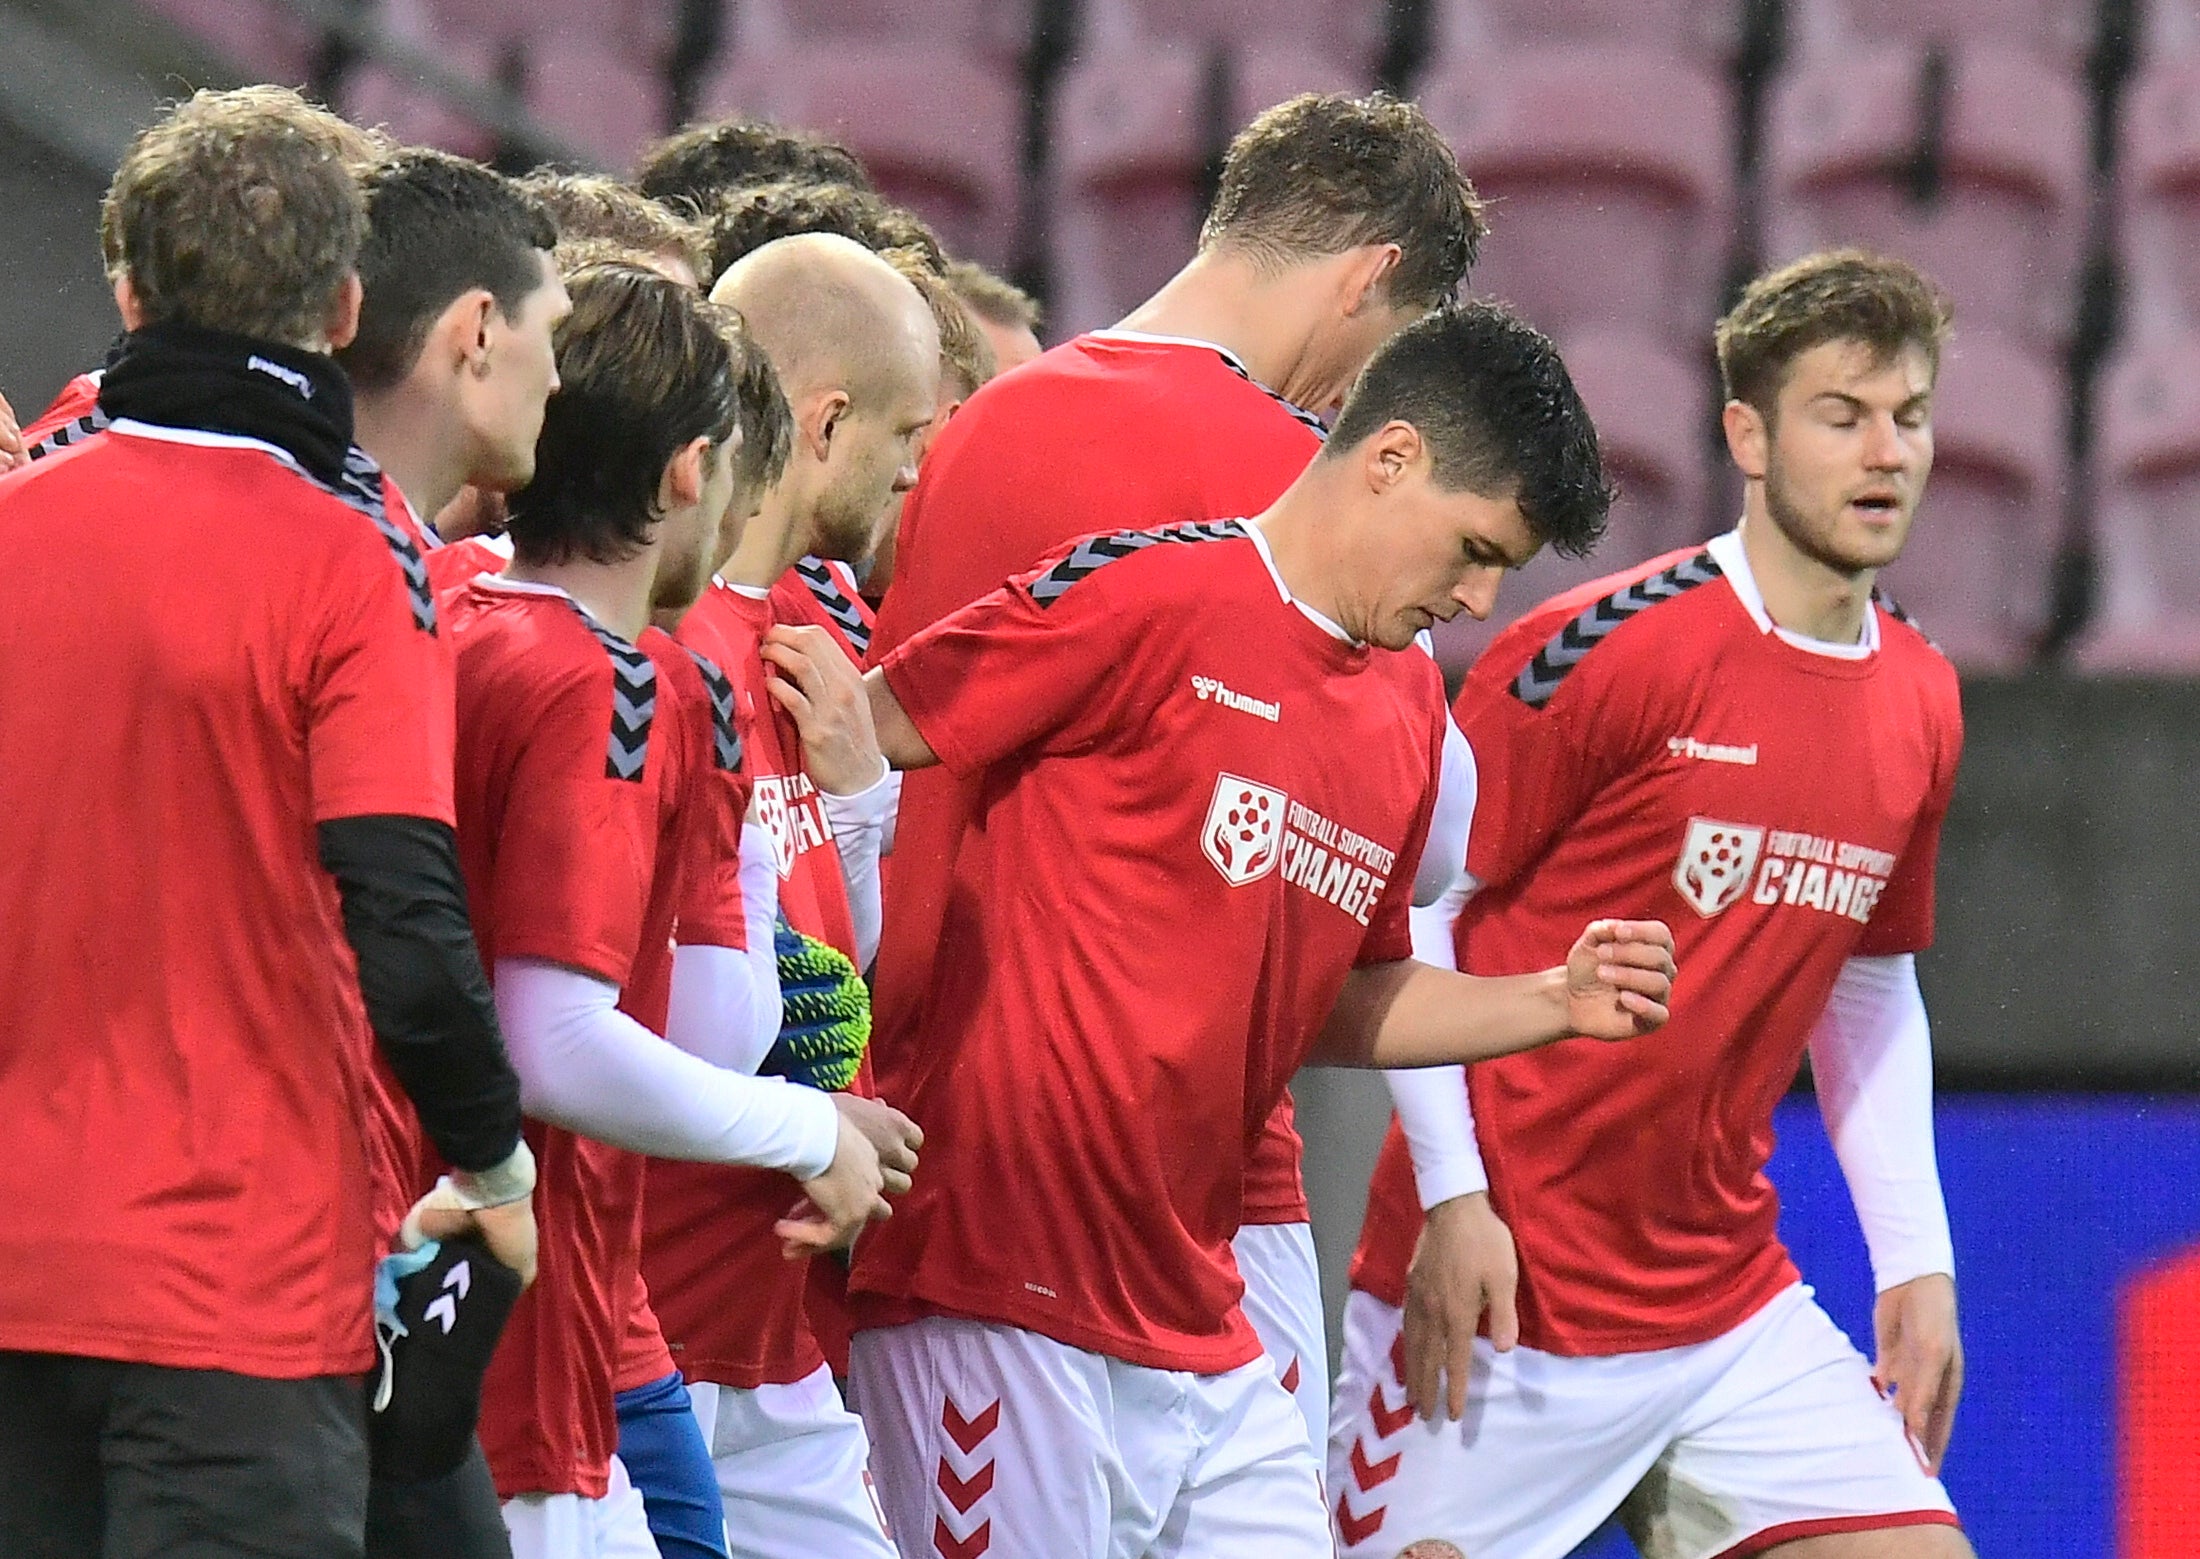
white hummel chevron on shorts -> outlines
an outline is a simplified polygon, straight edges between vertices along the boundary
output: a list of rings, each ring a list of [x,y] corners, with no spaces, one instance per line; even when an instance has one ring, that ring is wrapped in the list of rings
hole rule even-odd
[[[1928,1472],[1898,1413],[1871,1381],[1868,1364],[1802,1285],[1795,1284],[1727,1335],[1696,1345],[1631,1355],[1565,1358],[1522,1347],[1502,1355],[1478,1340],[1466,1416],[1458,1423],[1422,1424],[1411,1412],[1402,1382],[1401,1312],[1360,1291],[1349,1296],[1330,1447],[1329,1492],[1341,1559],[1390,1559],[1419,1542],[1451,1545],[1473,1559],[1562,1559],[1615,1511],[1646,1559],[1738,1559],[1802,1537],[1912,1525],[1957,1525],[1946,1491]]]
[[[1306,1423],[1310,1443],[1319,1465],[1326,1454],[1329,1408],[1328,1362],[1320,1277],[1309,1223],[1244,1225],[1231,1243],[1245,1289],[1241,1309],[1254,1328],[1283,1387],[1292,1394]]]
[[[603,1497],[592,1499],[571,1493],[520,1496],[503,1502],[502,1509],[514,1559],[658,1559],[658,1550],[647,1522],[643,1499],[630,1483],[624,1465],[614,1455],[609,1464],[609,1485]]]
[[[1331,1559],[1331,1539],[1303,1419],[1266,1359],[1212,1376],[1132,1365],[1012,1327],[956,1319],[930,1318],[857,1333],[852,1348],[853,1392],[874,1432],[879,1489],[906,1559],[1001,1559],[1071,1555],[1088,1559]]]
[[[843,1404],[828,1369],[822,1366],[798,1382],[741,1389],[706,1383],[689,1383],[695,1414],[714,1463],[727,1515],[729,1550],[734,1559],[898,1559],[869,1475],[871,1449],[863,1422]]]

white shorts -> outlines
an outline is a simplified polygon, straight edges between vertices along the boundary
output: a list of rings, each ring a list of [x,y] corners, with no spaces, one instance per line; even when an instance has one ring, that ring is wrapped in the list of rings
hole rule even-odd
[[[863,1423],[843,1405],[828,1369],[822,1366],[799,1382],[742,1389],[692,1381],[688,1386],[698,1424],[711,1453],[725,1507],[729,1550],[734,1559],[898,1559],[869,1472],[870,1446]]]
[[[1242,1226],[1231,1245],[1246,1288],[1241,1308],[1254,1328],[1282,1385],[1293,1395],[1306,1422],[1310,1444],[1319,1463],[1325,1456],[1329,1407],[1327,1353],[1320,1275],[1309,1223]]]
[[[608,1489],[603,1497],[592,1499],[571,1493],[519,1496],[503,1502],[502,1511],[515,1559],[658,1559],[658,1550],[647,1522],[643,1499],[630,1483],[624,1466],[615,1455],[610,1461]]]
[[[857,1333],[850,1355],[856,1393],[874,1433],[879,1481],[889,1520],[910,1559],[1064,1556],[1102,1559],[1332,1559],[1328,1523],[1302,1418],[1265,1357],[1225,1374],[1205,1375],[1131,1365],[1012,1327],[942,1318]]]
[[[1697,1345],[1632,1355],[1568,1358],[1521,1347],[1502,1355],[1478,1339],[1465,1418],[1425,1425],[1411,1414],[1400,1374],[1402,1312],[1356,1290],[1349,1298],[1330,1449],[1329,1485],[1341,1559],[1390,1559],[1418,1540],[1444,1541],[1476,1559],[1561,1559],[1615,1511],[1646,1559],[1737,1559],[1807,1535],[1956,1522],[1946,1491],[1926,1470],[1897,1410],[1873,1385],[1867,1363],[1801,1285],[1794,1285],[1725,1336]]]

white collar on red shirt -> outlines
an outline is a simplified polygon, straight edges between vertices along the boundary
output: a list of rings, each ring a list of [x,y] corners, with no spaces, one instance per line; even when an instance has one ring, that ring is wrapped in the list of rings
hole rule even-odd
[[[1310,427],[1326,439],[1328,428],[1316,414],[1305,409],[1255,376],[1239,356],[1221,344],[1203,339],[1159,334],[1116,328],[1087,331],[1087,336],[1094,339],[1188,347],[1212,352],[1221,357],[1233,370],[1284,408],[1297,420]]]
[[[713,578],[723,587],[747,599],[760,601],[768,599],[771,592],[769,587],[755,587],[735,583],[726,579],[720,574]]]
[[[1277,569],[1268,543],[1259,525],[1251,520],[1237,521],[1251,541],[1277,590],[1282,601],[1294,607],[1322,630],[1338,640],[1357,647],[1359,643],[1343,627],[1327,616],[1294,597]]]
[[[1750,566],[1739,529],[1714,538],[1706,546],[1736,595],[1762,633],[1773,633],[1784,641],[1807,652],[1845,660],[1862,660],[1877,652],[1881,643],[1877,604],[1868,602],[1861,637],[1856,643],[1842,644],[1809,637],[1778,626],[1770,617]]]
[[[205,430],[146,423],[132,418],[118,418],[108,425],[107,432],[205,448],[253,450],[265,453],[303,475],[303,469],[288,451],[259,439]]]

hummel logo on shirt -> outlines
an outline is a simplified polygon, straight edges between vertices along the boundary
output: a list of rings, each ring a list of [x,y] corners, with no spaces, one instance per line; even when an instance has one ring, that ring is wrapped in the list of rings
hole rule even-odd
[[[1201,701],[1211,701],[1229,709],[1257,716],[1272,723],[1280,723],[1280,702],[1260,700],[1235,692],[1216,678],[1194,675],[1190,680],[1196,697]]]
[[[1758,762],[1758,746],[1754,743],[1745,746],[1708,743],[1686,736],[1676,736],[1668,739],[1668,751],[1673,756],[1697,760],[1753,766]]]

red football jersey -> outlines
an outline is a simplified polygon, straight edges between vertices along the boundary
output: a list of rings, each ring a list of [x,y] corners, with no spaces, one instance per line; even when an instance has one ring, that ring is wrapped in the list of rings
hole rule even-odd
[[[514,582],[477,579],[444,599],[458,672],[458,839],[484,964],[515,956],[553,961],[619,985],[621,1011],[662,1034],[670,983],[671,940],[683,890],[684,794],[713,758],[699,746],[693,661],[662,633],[631,644],[601,627],[562,592]],[[480,1433],[500,1493],[603,1493],[617,1432],[612,1399],[638,1288],[642,1157],[533,1121],[526,1129],[538,1161],[539,1278],[512,1313],[485,1381]]]
[[[372,1045],[335,884],[315,853],[317,822],[376,813],[451,820],[451,679],[411,547],[257,441],[126,423],[0,480],[0,532],[14,538],[0,581],[0,696],[8,713],[0,785],[10,826],[0,862],[0,1110],[10,1125],[0,1184],[0,1346],[286,1378],[359,1371],[374,1359],[367,1278],[376,1257],[363,1130]]]
[[[770,600],[775,621],[787,624],[808,624],[822,627],[830,632],[859,667],[867,666],[876,621],[870,605],[862,598],[854,572],[845,563],[804,556],[771,587]]]
[[[25,446],[37,460],[77,442],[106,427],[108,419],[97,407],[104,370],[73,376],[44,411],[21,429]]]
[[[861,1326],[944,1313],[1006,1323],[1139,1365],[1216,1373],[1258,1356],[1229,1242],[1241,1224],[1245,1158],[1356,965],[1408,956],[1407,905],[1431,809],[1445,716],[1434,661],[1416,651],[1396,658],[1415,681],[1382,670],[1388,652],[1348,643],[1291,603],[1249,527],[1225,522],[1095,537],[907,642],[881,662],[888,682],[935,753],[977,793],[987,892],[956,891],[944,913],[934,983],[913,1017],[926,1045],[903,1066],[898,1102],[927,1129],[924,1168],[894,1216],[859,1243],[851,1285]]]
[[[656,1161],[649,1168],[644,1264],[655,1308],[679,1366],[690,1379],[743,1388],[800,1380],[826,1360],[804,1311],[808,1264],[785,1262],[772,1226],[800,1200],[800,1186],[785,1174],[750,1168]],[[789,924],[854,955],[853,925],[831,827],[807,774],[793,722],[764,689],[768,673],[757,647],[774,620],[773,600],[715,581],[679,627],[681,641],[724,668],[731,681],[753,796],[749,826],[764,829],[779,869],[781,909]]]
[[[1083,335],[979,390],[940,431],[903,510],[894,578],[883,603],[873,659],[1081,535],[1103,528],[1150,529],[1181,522],[1235,518],[1261,513],[1304,469],[1321,446],[1320,423],[1258,384],[1233,356],[1210,344],[1106,331]],[[895,1099],[898,1067],[927,1044],[914,1021],[936,979],[948,890],[958,878],[988,892],[970,870],[977,795],[945,768],[913,773],[904,779],[874,991],[873,1061],[881,1093]],[[1290,1095],[1285,1093],[1252,1155],[1243,1202],[1246,1223],[1300,1223],[1308,1217]]]
[[[1552,966],[1596,916],[1661,918],[1674,928],[1679,972],[1667,1028],[1637,1044],[1576,1040],[1471,1067],[1468,1086],[1493,1200],[1518,1243],[1522,1341],[1543,1351],[1594,1356],[1683,1346],[1727,1333],[1798,1276],[1777,1234],[1778,1199],[1766,1176],[1774,1106],[1791,1085],[1839,970],[1850,955],[1913,952],[1930,943],[1936,850],[1962,743],[1957,677],[1916,629],[1875,608],[1871,654],[1841,659],[1791,643],[1765,617],[1735,535],[1558,596],[1505,631],[1475,667],[1455,709],[1484,780],[1468,866],[1481,883],[1457,929],[1460,968],[1492,976]],[[1394,1122],[1377,1169],[1352,1280],[1397,1304],[1421,1218],[1406,1147]]]

